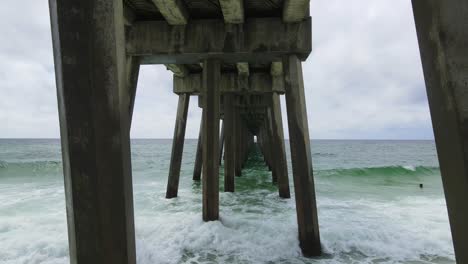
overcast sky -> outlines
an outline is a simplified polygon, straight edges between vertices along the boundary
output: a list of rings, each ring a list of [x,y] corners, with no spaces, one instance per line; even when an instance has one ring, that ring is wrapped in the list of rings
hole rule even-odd
[[[311,0],[311,9],[313,24],[313,52],[303,66],[311,138],[332,139],[433,139],[432,131],[410,0],[357,0],[353,1],[335,0]],[[0,34],[2,38],[0,46],[0,138],[24,137],[31,138],[46,137],[59,138],[59,130],[49,16],[47,0],[26,0],[22,1],[0,1]],[[162,66],[142,66],[137,94],[132,131],[133,138],[172,138],[178,96],[172,94],[172,75]],[[196,98],[192,97],[186,133],[188,138],[197,138],[201,113]],[[285,132],[287,137],[287,123],[284,119]]]

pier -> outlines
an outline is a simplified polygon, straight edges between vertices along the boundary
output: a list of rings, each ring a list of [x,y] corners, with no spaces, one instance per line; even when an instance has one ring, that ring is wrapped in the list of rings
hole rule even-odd
[[[285,97],[294,193],[297,215],[299,245],[304,256],[311,257],[322,255],[320,239],[302,66],[312,51],[312,21],[309,10],[309,0],[80,0],[49,0],[52,30],[62,148],[70,255],[71,263],[93,263],[136,264],[131,158],[130,153],[130,131],[140,65],[164,64],[173,76],[173,91],[178,100],[166,195],[166,199],[177,198],[189,103],[197,103],[203,112],[201,122],[192,180],[202,182],[202,207],[201,218],[205,221],[219,221],[219,163],[224,162],[224,192],[235,192],[235,178],[241,176],[250,147],[258,146],[272,175],[272,184],[276,184],[279,198],[291,198],[280,96]],[[412,0],[428,95],[457,262],[468,263],[468,185],[468,92],[468,2],[464,0]]]

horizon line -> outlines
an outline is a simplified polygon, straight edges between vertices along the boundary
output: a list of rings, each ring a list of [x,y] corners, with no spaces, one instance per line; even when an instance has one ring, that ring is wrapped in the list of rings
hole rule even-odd
[[[405,139],[396,139],[374,138],[366,138],[368,139],[360,138],[311,138],[310,140],[340,140],[347,141],[345,140],[351,141],[349,140],[362,141],[434,141],[434,139],[432,138],[427,138],[413,139],[409,138]],[[12,138],[4,137],[0,137],[0,140],[4,140],[7,139],[11,140],[20,139],[55,139],[60,140],[60,138],[54,137],[40,137],[36,138],[22,137]],[[138,137],[134,138],[129,138],[132,140],[173,140],[173,138],[153,138]],[[194,140],[198,140],[198,138],[186,138],[184,139]],[[285,138],[285,140],[290,140],[289,138]]]

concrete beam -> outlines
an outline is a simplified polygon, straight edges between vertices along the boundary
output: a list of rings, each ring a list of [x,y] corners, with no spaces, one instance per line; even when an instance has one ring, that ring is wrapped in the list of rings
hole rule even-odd
[[[258,94],[275,92],[280,93],[285,93],[284,84],[284,79],[282,76],[273,78],[269,73],[256,73],[250,74],[247,78],[247,90],[244,90],[245,87],[243,77],[235,73],[224,73],[221,75],[220,86],[220,93],[245,93]],[[190,74],[185,77],[180,77],[174,76],[173,88],[173,92],[177,94],[188,93],[195,95],[199,95],[202,88],[202,74]]]
[[[124,10],[123,14],[124,16],[124,22],[126,26],[132,25],[136,18],[136,16],[134,12],[130,7],[125,4],[124,5]]]
[[[189,71],[185,65],[181,64],[167,64],[165,65],[167,69],[173,72],[175,76],[180,77],[184,77],[188,75],[189,73]]]
[[[305,60],[311,52],[311,19],[306,19],[293,25],[285,24],[280,18],[257,18],[246,20],[241,26],[243,30],[233,30],[221,20],[194,20],[182,28],[169,25],[163,21],[144,21],[136,22],[128,28],[126,49],[129,56],[142,56],[142,64],[195,64],[206,58],[218,58],[228,63],[247,62],[262,62],[281,61],[283,55],[296,54],[301,60]]]
[[[152,0],[160,12],[164,17],[169,25],[187,25],[189,17],[188,12],[183,1],[181,0]]]
[[[299,22],[305,19],[309,16],[309,8],[310,0],[286,0],[284,1],[283,10],[283,21],[286,23],[292,23]]]
[[[273,76],[283,76],[283,66],[282,62],[272,62],[270,68],[270,74]]]
[[[124,25],[122,0],[89,0],[71,1],[49,0],[60,126],[67,218],[70,262],[76,264],[99,264],[103,263],[136,264],[131,163],[130,153],[129,118],[129,109],[130,95],[128,87],[129,80],[124,47]]]
[[[239,24],[244,22],[244,9],[243,0],[219,0],[219,1],[224,18],[225,23]]]
[[[428,98],[441,173],[457,263],[468,263],[468,160],[468,32],[467,28],[468,22],[468,2],[464,0],[413,0],[412,2]]]
[[[283,63],[281,62],[272,62],[271,65],[270,69],[270,73],[272,77],[272,87],[274,87],[275,88],[274,91],[278,93],[283,94],[284,92],[278,89],[276,89],[276,87],[284,87],[284,82]]]
[[[236,64],[237,70],[239,75],[243,75],[248,76],[250,73],[249,68],[249,64],[244,62],[240,62]]]

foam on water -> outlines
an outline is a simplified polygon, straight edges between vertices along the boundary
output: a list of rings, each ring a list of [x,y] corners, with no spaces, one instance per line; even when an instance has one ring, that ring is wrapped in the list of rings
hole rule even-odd
[[[316,182],[321,237],[325,255],[314,260],[301,257],[297,236],[297,228],[294,199],[279,199],[275,186],[271,186],[271,176],[258,156],[250,161],[242,177],[236,178],[237,191],[233,193],[220,193],[221,221],[205,223],[201,220],[201,186],[191,180],[195,142],[188,142],[184,159],[178,198],[169,200],[164,198],[171,141],[135,145],[133,154],[135,215],[137,258],[139,264],[169,263],[395,263],[454,263],[453,250],[445,205],[437,169],[420,170],[421,165],[431,169],[438,164],[413,161],[412,167],[397,160],[391,164],[379,164],[375,167],[355,162],[356,167],[339,168],[339,166],[321,166],[319,161]],[[42,178],[38,175],[24,175],[14,181],[2,174],[0,167],[0,263],[68,263],[68,248],[63,183],[59,172]],[[374,177],[392,178],[391,185],[384,181],[367,181],[373,176],[359,177],[354,176],[357,169],[373,173],[380,170],[387,174]],[[320,153],[334,154],[321,156],[325,159],[338,159],[343,152],[331,152],[332,147],[326,146],[327,151],[319,149]],[[396,178],[394,171],[388,174],[388,167],[409,173]],[[416,182],[424,182],[426,187],[421,191]],[[51,169],[41,168],[46,173],[51,174]],[[0,155],[0,160],[9,161]]]

